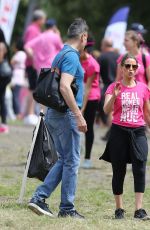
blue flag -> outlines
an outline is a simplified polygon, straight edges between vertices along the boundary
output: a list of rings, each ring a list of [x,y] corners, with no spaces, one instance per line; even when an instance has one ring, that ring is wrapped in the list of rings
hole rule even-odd
[[[127,22],[130,9],[129,7],[123,7],[116,11],[114,15],[112,16],[106,29],[104,37],[112,40],[113,42],[113,47],[117,49],[118,49],[119,52],[122,53],[124,52],[123,41],[124,43],[124,37],[126,30],[127,26]]]

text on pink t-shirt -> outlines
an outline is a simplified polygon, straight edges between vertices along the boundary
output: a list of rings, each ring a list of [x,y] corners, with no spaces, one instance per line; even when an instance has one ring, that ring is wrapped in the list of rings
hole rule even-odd
[[[148,88],[145,84],[142,83],[137,81],[137,85],[133,87],[129,87],[125,86],[121,83],[121,91],[119,95],[117,97],[114,103],[113,118],[112,123],[122,126],[131,127],[138,127],[143,126],[145,125],[143,109],[144,103],[145,101],[149,100],[150,96],[150,92]],[[108,88],[105,94],[113,94],[114,86],[115,88],[116,83],[112,83]]]

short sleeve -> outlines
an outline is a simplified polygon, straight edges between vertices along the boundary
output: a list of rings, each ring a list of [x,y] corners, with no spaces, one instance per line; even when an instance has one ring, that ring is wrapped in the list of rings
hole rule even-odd
[[[115,88],[115,83],[111,83],[113,84],[110,84],[105,93],[105,95],[108,94],[112,95],[113,94],[114,86]]]
[[[20,61],[20,56],[18,51],[16,54],[14,54],[13,58],[12,56],[13,61],[17,61],[16,62]]]
[[[20,62],[24,62],[25,61],[27,56],[25,52],[23,51],[20,51],[16,52],[16,53],[12,58],[13,61]]]
[[[144,97],[144,101],[149,101],[150,99],[150,91],[146,85],[145,90]]]
[[[60,67],[61,71],[61,73],[65,73],[69,74],[73,76],[75,76],[78,68],[79,62],[79,58],[77,54],[72,52],[73,53],[69,52],[64,58],[62,62]]]
[[[150,55],[146,55],[145,58],[146,56],[146,68],[150,66]]]
[[[91,63],[88,68],[87,71],[88,77],[90,77],[94,75],[95,73],[99,73],[100,72],[100,68],[98,63]],[[96,64],[97,64],[97,65],[96,66]]]
[[[120,64],[122,60],[123,56],[124,55],[120,55],[118,59],[117,60],[117,64]]]

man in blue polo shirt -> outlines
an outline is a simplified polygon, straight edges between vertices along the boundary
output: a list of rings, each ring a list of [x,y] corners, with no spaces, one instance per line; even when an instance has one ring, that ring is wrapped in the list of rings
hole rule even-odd
[[[66,102],[69,108],[66,113],[60,113],[55,110],[48,108],[46,116],[46,121],[49,129],[54,139],[56,149],[59,154],[59,159],[50,171],[45,179],[43,184],[38,187],[28,205],[31,210],[40,215],[47,215],[52,217],[54,216],[45,202],[45,199],[48,198],[55,189],[61,181],[61,201],[59,206],[60,210],[57,217],[66,217],[68,216],[76,218],[85,218],[77,212],[74,207],[74,202],[76,189],[77,177],[78,170],[80,159],[80,132],[87,132],[87,126],[85,121],[80,110],[82,106],[83,96],[83,79],[84,75],[83,70],[80,63],[79,56],[79,52],[84,49],[87,42],[88,31],[88,27],[85,21],[81,18],[77,18],[70,26],[68,30],[68,42],[66,43],[53,62],[52,66],[55,66],[57,62],[61,59],[57,66],[61,72],[60,91]],[[71,88],[71,84],[74,78],[76,79],[76,83],[78,86],[78,92],[75,98]]]

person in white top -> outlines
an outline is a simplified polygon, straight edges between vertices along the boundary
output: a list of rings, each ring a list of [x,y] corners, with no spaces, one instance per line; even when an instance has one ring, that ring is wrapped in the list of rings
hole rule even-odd
[[[27,84],[25,76],[25,63],[27,55],[26,54],[23,49],[23,41],[20,39],[17,40],[15,47],[15,53],[12,58],[11,60],[11,64],[13,68],[13,72],[11,84],[12,88],[13,98],[13,105],[14,111],[17,117],[19,118],[20,116],[20,101],[19,99],[21,88],[27,86]]]

